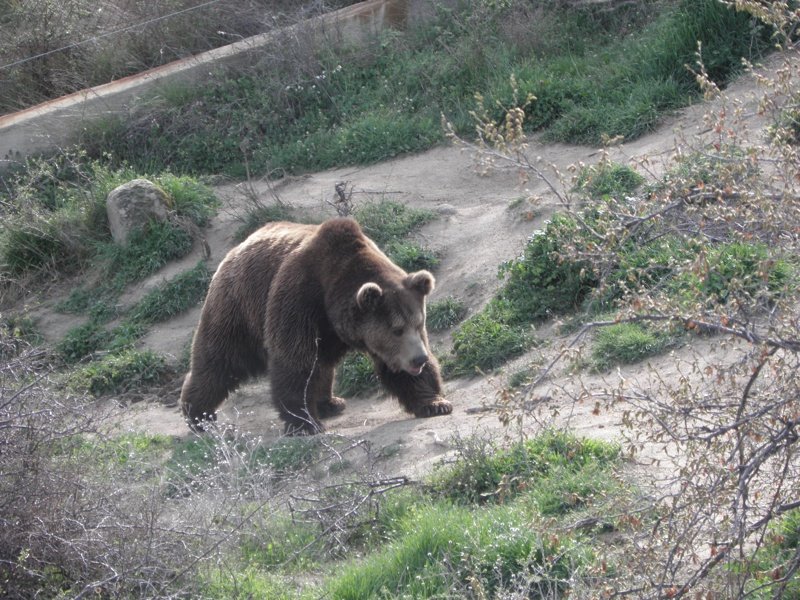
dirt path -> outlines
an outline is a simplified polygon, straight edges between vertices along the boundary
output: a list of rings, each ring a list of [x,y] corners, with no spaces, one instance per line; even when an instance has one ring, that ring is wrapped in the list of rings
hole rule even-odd
[[[336,183],[348,182],[356,203],[384,198],[437,211],[440,216],[417,233],[418,240],[443,254],[432,302],[450,295],[462,299],[474,314],[492,295],[501,283],[496,276],[498,265],[520,253],[528,236],[551,215],[557,202],[542,181],[531,181],[520,187],[516,173],[499,171],[479,176],[469,153],[455,147],[439,147],[424,153],[365,167],[336,169],[292,180],[276,190],[283,202],[318,217],[336,214],[330,204]],[[480,433],[496,438],[505,432],[495,413],[481,408],[494,403],[508,376],[525,365],[546,363],[566,341],[542,331],[539,335],[549,339],[545,348],[530,352],[492,376],[447,381],[446,392],[456,409],[451,417],[416,420],[403,413],[396,401],[379,394],[351,399],[345,413],[327,422],[330,431],[353,438],[366,439],[386,456],[384,470],[392,474],[417,474],[424,471],[451,449],[452,435]],[[572,401],[583,386],[589,390],[615,385],[619,376],[645,384],[649,370],[644,366],[634,366],[606,377],[592,376],[577,379],[574,373],[556,368],[547,382],[533,392],[532,399],[539,403],[541,420],[555,419],[582,434],[606,438],[616,438],[620,430],[620,415],[613,411],[597,410],[593,403]],[[697,105],[667,120],[658,131],[610,151],[614,161],[637,165],[646,160],[647,168],[658,174],[668,164],[678,139],[692,139],[709,134],[703,115],[709,106]],[[249,382],[223,404],[222,418],[235,421],[242,428],[271,438],[280,436],[281,425],[271,404],[266,379]],[[119,427],[181,436],[190,435],[177,409],[177,393],[156,401],[135,403],[119,410]],[[243,186],[229,185],[217,189],[225,206],[206,233],[214,266],[234,244],[233,236],[239,224],[234,215],[247,203]],[[199,316],[199,307],[167,323],[159,325],[142,341],[146,347],[177,357],[189,341]],[[566,173],[569,165],[596,163],[602,154],[598,149],[557,144],[545,145],[532,142],[529,155]],[[761,129],[753,80],[745,76],[727,91],[739,100],[754,131]],[[200,251],[164,269],[124,300],[128,302],[165,279],[193,265],[200,259]],[[666,374],[675,368],[680,356],[670,354],[650,363]],[[255,193],[269,203],[270,191],[263,182],[253,183]],[[449,335],[434,336],[434,347],[447,348]],[[529,196],[542,198],[535,207],[514,201]],[[60,319],[41,313],[44,323]],[[540,427],[531,419],[529,428]]]

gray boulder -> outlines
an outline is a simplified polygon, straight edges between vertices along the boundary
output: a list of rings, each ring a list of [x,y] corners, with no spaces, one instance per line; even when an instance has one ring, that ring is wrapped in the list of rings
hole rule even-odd
[[[132,231],[142,228],[150,221],[162,222],[167,220],[169,205],[169,196],[159,187],[147,179],[135,179],[116,188],[109,193],[106,200],[106,209],[110,228],[113,240],[117,243],[123,245],[127,242]]]

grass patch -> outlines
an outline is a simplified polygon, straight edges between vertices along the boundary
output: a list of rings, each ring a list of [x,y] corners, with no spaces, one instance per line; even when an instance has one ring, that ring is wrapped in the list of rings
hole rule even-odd
[[[434,219],[436,215],[433,211],[412,208],[400,203],[388,200],[381,200],[380,202],[364,204],[355,211],[354,216],[361,226],[366,235],[382,248],[401,241],[407,236],[418,228]]]
[[[646,182],[644,177],[630,167],[607,161],[603,161],[596,166],[583,168],[577,177],[576,188],[589,197],[595,199],[612,196],[617,198],[631,195]]]
[[[656,331],[635,323],[621,323],[602,328],[597,331],[593,343],[591,353],[591,361],[594,368],[600,371],[605,371],[616,365],[632,364],[661,353],[671,343],[671,338],[664,333]]]
[[[426,317],[427,330],[436,332],[443,331],[451,328],[463,320],[466,315],[467,311],[466,305],[461,301],[453,297],[447,297],[438,301],[430,303],[426,309],[427,314]]]
[[[132,389],[157,383],[166,371],[166,367],[163,357],[151,351],[141,351],[133,349],[128,349],[115,354],[108,355],[99,360],[78,368],[69,375],[68,380],[70,387],[76,390],[88,392],[95,396],[123,393]]]
[[[467,597],[478,588],[489,597],[501,597],[504,590],[527,590],[525,597],[551,597],[567,593],[567,581],[592,565],[593,557],[586,547],[570,535],[557,539],[546,536],[533,524],[541,521],[542,515],[563,515],[596,503],[615,488],[608,475],[619,459],[619,448],[605,443],[579,439],[565,433],[549,432],[502,450],[475,438],[461,445],[454,465],[443,468],[431,476],[431,493],[426,500],[406,494],[393,495],[386,503],[386,513],[377,527],[383,532],[383,541],[375,540],[380,550],[365,553],[366,559],[350,564],[327,586],[332,599],[387,597],[417,598]],[[536,581],[527,589],[524,584]]]
[[[507,312],[505,318],[512,323],[529,323],[575,310],[598,283],[590,265],[561,258],[568,243],[579,243],[579,230],[577,224],[569,217],[557,213],[543,230],[535,232],[526,244],[522,256],[502,264],[499,273],[507,279],[497,298]]]
[[[3,220],[0,226],[0,272],[12,278],[50,268],[65,272],[75,272],[97,257],[98,252],[108,254],[105,244],[110,238],[106,215],[105,202],[108,193],[121,184],[144,176],[125,166],[115,169],[100,161],[88,160],[81,151],[69,151],[44,159],[28,159],[0,193]],[[211,188],[194,178],[167,173],[148,178],[164,189],[175,214],[197,225],[204,225],[219,206]]]
[[[520,355],[533,345],[533,339],[526,326],[509,323],[490,308],[475,315],[463,323],[453,334],[452,356],[446,358],[442,365],[444,372],[449,376],[474,375],[479,371],[490,371],[501,366],[510,359]]]
[[[358,352],[350,352],[340,364],[337,369],[335,383],[335,393],[340,396],[351,397],[376,389],[380,384],[371,359],[365,354]]]
[[[127,321],[139,325],[147,325],[164,321],[202,302],[205,297],[212,275],[205,263],[201,261],[194,267],[182,273],[148,293],[131,310],[127,316]]]
[[[772,523],[768,531],[762,547],[755,554],[752,561],[741,565],[734,564],[732,568],[734,572],[742,572],[752,576],[748,589],[749,595],[759,600],[777,597],[775,591],[781,583],[780,579],[784,576],[784,569],[790,567],[800,546],[800,511],[796,509],[788,512]],[[800,598],[800,579],[795,575],[789,580],[780,597],[793,599]]]
[[[595,440],[578,438],[565,432],[549,431],[505,449],[499,449],[485,440],[474,438],[459,443],[459,459],[454,466],[442,468],[431,477],[434,494],[459,503],[470,504],[489,502],[506,502],[520,494],[532,495],[541,513],[547,515],[562,514],[586,501],[588,490],[598,494],[604,489],[603,478],[617,462],[620,456],[619,446]]]
[[[385,248],[387,256],[397,265],[406,271],[411,272],[425,269],[433,271],[439,264],[440,260],[435,252],[412,242],[402,241],[392,241]]]
[[[193,241],[189,232],[168,222],[151,222],[150,224],[130,235],[128,244],[121,246],[112,243],[106,244],[99,249],[96,261],[101,267],[102,274],[110,280],[109,290],[120,291],[128,284],[142,279],[152,274],[172,260],[182,257],[190,251]]]

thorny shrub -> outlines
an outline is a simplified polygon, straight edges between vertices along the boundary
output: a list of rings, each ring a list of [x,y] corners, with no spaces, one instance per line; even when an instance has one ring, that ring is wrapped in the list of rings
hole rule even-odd
[[[557,260],[590,266],[598,280],[597,297],[614,287],[616,314],[612,319],[585,324],[543,370],[517,394],[501,391],[499,401],[521,411],[548,403],[541,390],[547,374],[583,340],[590,329],[628,322],[693,333],[689,346],[669,359],[669,375],[655,370],[647,378],[622,377],[604,384],[588,380],[560,393],[567,402],[594,403],[596,412],[612,408],[621,414],[629,452],[662,457],[650,463],[650,510],[637,516],[614,572],[603,584],[608,597],[661,598],[783,596],[798,578],[800,547],[790,544],[764,564],[773,524],[800,506],[800,463],[797,427],[800,423],[800,322],[798,318],[797,258],[800,248],[800,191],[797,177],[796,102],[800,94],[798,64],[790,38],[800,23],[800,16],[791,3],[742,0],[728,3],[767,22],[786,35],[778,40],[785,50],[770,59],[768,69],[747,68],[762,90],[755,120],[741,101],[729,98],[705,73],[700,47],[694,74],[708,101],[705,141],[679,139],[672,164],[662,170],[651,160],[640,161],[655,182],[635,195],[610,194],[600,198],[574,196],[561,173],[551,175],[532,156],[514,107],[501,123],[488,122],[485,112],[477,111],[479,139],[474,143],[453,139],[474,149],[483,165],[511,167],[525,177],[542,179],[562,212],[575,221],[579,234],[562,238]],[[762,132],[749,129],[762,118],[767,122]],[[634,266],[620,279],[618,267],[626,263]],[[520,421],[506,414],[507,423]]]

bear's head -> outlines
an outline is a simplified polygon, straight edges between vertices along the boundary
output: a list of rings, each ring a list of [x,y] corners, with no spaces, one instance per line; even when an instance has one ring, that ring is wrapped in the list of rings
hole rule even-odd
[[[423,270],[407,275],[399,285],[380,285],[374,282],[366,282],[357,290],[356,303],[359,314],[359,337],[370,353],[381,360],[394,372],[404,371],[415,376],[420,375],[428,360],[427,335],[425,327],[425,298],[433,289],[435,281],[431,273]]]

